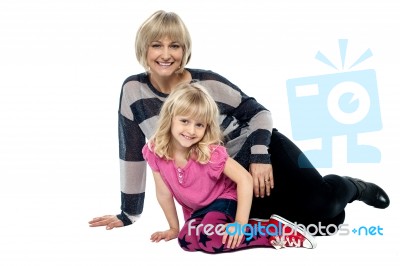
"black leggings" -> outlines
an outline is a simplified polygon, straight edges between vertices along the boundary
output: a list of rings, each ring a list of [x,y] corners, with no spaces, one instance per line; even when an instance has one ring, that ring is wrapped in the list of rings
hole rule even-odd
[[[352,201],[357,192],[356,187],[348,180],[340,176],[331,174],[323,177],[311,164],[308,160],[309,168],[300,168],[298,161],[299,156],[305,156],[302,152],[294,143],[274,128],[272,135],[269,151],[271,158],[273,169],[274,182],[275,184],[270,196],[266,196],[263,198],[253,198],[253,202],[250,217],[267,219],[273,214],[277,214],[289,220],[306,225],[313,224],[318,225],[318,222],[325,226],[331,224],[339,225],[343,223],[345,218],[345,208],[347,204]]]

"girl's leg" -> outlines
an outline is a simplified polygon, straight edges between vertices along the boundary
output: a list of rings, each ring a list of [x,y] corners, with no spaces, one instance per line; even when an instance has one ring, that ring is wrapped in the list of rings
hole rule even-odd
[[[223,231],[221,228],[222,225],[233,222],[232,218],[223,213],[214,211],[208,213],[202,218],[198,218],[187,221],[180,232],[178,239],[180,246],[187,251],[203,251],[209,253],[218,253],[232,251],[245,248],[256,247],[270,247],[271,245],[267,235],[260,235],[252,231],[252,228],[247,228],[247,230],[243,240],[239,247],[234,249],[227,249],[223,243],[222,245],[222,235]],[[241,228],[236,227],[236,229],[241,230]]]
[[[201,249],[199,245],[198,239],[197,236],[198,235],[197,228],[202,222],[203,217],[198,217],[200,218],[193,218],[186,222],[179,233],[178,237],[178,241],[181,248],[187,251],[200,251]]]

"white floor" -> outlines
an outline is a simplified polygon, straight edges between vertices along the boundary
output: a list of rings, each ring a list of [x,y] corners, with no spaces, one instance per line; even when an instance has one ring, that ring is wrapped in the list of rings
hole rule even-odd
[[[187,263],[194,265],[202,265],[206,263],[228,263],[232,265],[242,265],[246,262],[251,263],[269,263],[285,265],[296,263],[300,265],[333,265],[354,263],[368,265],[379,265],[384,261],[386,265],[394,265],[399,256],[398,251],[398,235],[396,219],[398,212],[397,204],[398,198],[389,186],[388,192],[392,195],[392,206],[385,210],[378,210],[357,202],[349,205],[347,209],[348,215],[346,221],[349,229],[365,226],[380,226],[384,235],[356,235],[352,233],[345,236],[317,237],[318,247],[313,250],[289,248],[280,250],[259,248],[226,254],[212,255],[199,252],[193,253],[182,251],[176,241],[153,243],[148,239],[153,231],[166,229],[166,224],[164,218],[154,199],[154,193],[148,192],[146,203],[146,211],[138,222],[131,226],[108,231],[103,228],[89,228],[87,222],[92,216],[115,212],[118,205],[117,193],[110,192],[114,186],[112,181],[105,181],[105,177],[88,177],[84,174],[67,170],[68,174],[59,174],[64,180],[70,177],[74,182],[64,181],[51,182],[58,185],[52,189],[61,189],[60,193],[51,190],[51,186],[45,185],[52,180],[36,180],[24,188],[18,190],[16,185],[12,192],[3,191],[1,198],[3,212],[0,231],[0,241],[2,248],[0,259],[3,265],[114,265],[118,264],[149,265],[157,264],[168,265],[183,265]],[[89,184],[88,180],[97,182],[96,186]]]
[[[155,0],[142,2],[118,0],[36,1],[5,1],[0,3],[0,211],[0,265],[13,266],[74,265],[215,265],[219,263],[229,265],[395,265],[400,258],[397,219],[399,211],[398,174],[399,134],[398,124],[399,94],[398,68],[400,43],[394,35],[399,24],[399,4],[395,1],[363,1],[361,6],[345,1],[308,1],[304,3],[288,0],[263,5],[261,0],[251,5],[246,1],[229,2],[205,0],[188,5],[186,0],[161,1]],[[334,165],[329,169],[320,169],[322,174],[335,173],[349,175],[378,183],[387,191],[391,198],[391,206],[385,210],[375,209],[359,202],[352,203],[346,208],[348,229],[364,227],[381,227],[383,235],[355,235],[324,237],[317,238],[318,246],[315,250],[295,249],[274,250],[261,248],[218,255],[183,252],[175,241],[152,244],[149,239],[152,232],[165,228],[166,223],[155,199],[153,180],[149,174],[144,214],[139,221],[131,226],[109,231],[102,228],[89,228],[88,221],[94,216],[118,213],[120,204],[117,129],[117,114],[120,86],[126,77],[142,70],[134,56],[133,46],[135,33],[141,22],[154,11],[161,8],[181,14],[191,31],[194,43],[192,60],[189,67],[211,69],[225,76],[270,109],[273,114],[275,126],[290,136],[290,122],[285,86],[286,79],[336,72],[313,58],[318,50],[340,63],[336,39],[349,38],[349,55],[354,60],[369,47],[375,55],[361,65],[360,69],[373,68],[377,74],[383,128],[360,140],[380,148],[382,156],[381,162],[373,164],[348,164],[345,159],[345,143],[342,137],[334,140]],[[252,35],[252,27],[262,34]]]

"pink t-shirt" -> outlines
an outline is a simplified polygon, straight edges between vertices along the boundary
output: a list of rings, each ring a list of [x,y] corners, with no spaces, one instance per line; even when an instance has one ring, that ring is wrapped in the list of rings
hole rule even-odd
[[[216,145],[210,146],[211,156],[209,163],[205,164],[201,164],[191,159],[190,158],[184,168],[177,168],[173,160],[166,160],[161,158],[149,149],[147,143],[142,150],[144,158],[148,163],[151,169],[155,172],[159,172],[163,180],[179,204],[182,206],[185,220],[189,218],[193,212],[210,204],[217,199],[232,199],[237,200],[236,184],[229,178],[223,172],[228,155],[225,147]]]

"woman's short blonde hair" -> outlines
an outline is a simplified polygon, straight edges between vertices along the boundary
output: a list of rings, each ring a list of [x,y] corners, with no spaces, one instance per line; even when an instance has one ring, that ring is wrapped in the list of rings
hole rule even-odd
[[[190,60],[192,43],[191,42],[191,38],[189,32],[181,18],[176,13],[159,10],[150,16],[141,26],[138,30],[136,37],[135,44],[136,57],[140,64],[148,71],[147,56],[147,52],[151,42],[158,40],[164,37],[168,37],[175,42],[177,42],[183,47],[183,54],[182,63],[178,72],[183,72],[184,68]]]
[[[172,119],[178,115],[186,116],[199,121],[204,121],[206,125],[205,133],[201,141],[195,144],[191,151],[195,153],[198,162],[203,163],[209,162],[210,158],[210,145],[214,144],[218,145],[222,144],[222,133],[219,124],[219,110],[216,103],[204,87],[195,83],[182,83],[175,88],[167,98],[162,107],[160,113],[156,132],[150,141],[152,148],[157,155],[163,158],[172,159],[173,153],[170,143],[172,136],[171,131]]]

